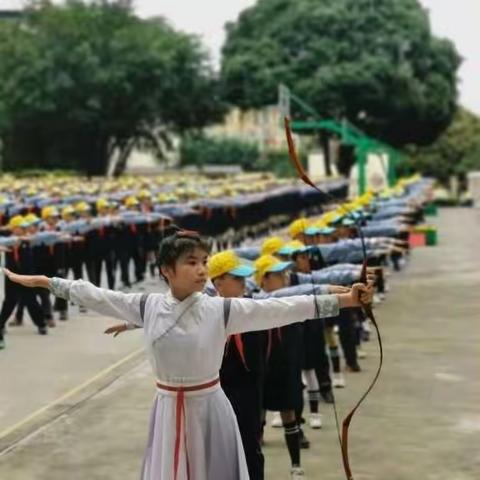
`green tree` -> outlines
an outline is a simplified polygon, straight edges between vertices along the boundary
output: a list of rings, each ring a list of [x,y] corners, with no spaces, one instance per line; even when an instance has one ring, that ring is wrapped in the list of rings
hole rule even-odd
[[[462,179],[471,170],[480,168],[480,118],[463,108],[459,108],[455,115],[452,123],[444,133],[431,145],[427,147],[410,146],[406,149],[408,154],[398,167],[400,174],[409,174],[417,171],[425,175],[436,178],[444,184],[448,184],[450,176],[459,174]]]
[[[397,147],[409,144],[428,144],[435,140],[450,123],[455,110],[457,96],[456,73],[461,60],[452,42],[434,37],[431,32],[428,15],[415,0],[259,0],[256,5],[242,12],[237,21],[227,25],[227,38],[222,53],[222,79],[224,95],[229,102],[242,108],[255,108],[276,102],[278,83],[284,83],[319,112],[322,118],[347,119],[370,135]],[[301,118],[306,119],[306,114],[302,111]]]
[[[117,173],[121,172],[130,151],[138,142],[149,144],[160,152],[169,142],[171,133],[182,134],[191,129],[198,129],[218,118],[222,111],[217,92],[217,82],[208,63],[208,58],[197,38],[174,30],[162,19],[140,20],[128,8],[118,4],[101,1],[90,4],[69,0],[65,6],[54,6],[46,2],[34,2],[19,22],[5,22],[0,25],[0,136],[3,142],[5,168],[44,167],[76,168],[98,176],[104,174],[113,155],[117,153]]]
[[[248,171],[254,169],[259,155],[259,151],[256,144],[234,139],[225,138],[225,139],[210,138],[202,135],[190,135],[185,137],[182,142],[180,152],[181,160],[183,165],[194,165],[198,167],[211,164],[220,165],[237,165]]]
[[[467,154],[463,158],[457,170],[460,176],[464,182],[469,171],[480,171],[480,135],[477,139],[477,142]]]

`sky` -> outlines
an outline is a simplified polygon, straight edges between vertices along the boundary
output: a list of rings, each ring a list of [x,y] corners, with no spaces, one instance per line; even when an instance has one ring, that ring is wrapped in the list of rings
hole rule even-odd
[[[459,73],[460,103],[480,115],[480,0],[419,0],[430,12],[433,32],[438,36],[452,39],[464,60]],[[253,5],[256,0],[132,0],[138,14],[143,17],[160,15],[166,17],[175,28],[199,35],[211,52],[214,63],[218,64],[220,56],[220,51],[224,38],[224,23],[235,20],[243,9]],[[22,4],[22,0],[0,0],[0,8],[17,8]]]

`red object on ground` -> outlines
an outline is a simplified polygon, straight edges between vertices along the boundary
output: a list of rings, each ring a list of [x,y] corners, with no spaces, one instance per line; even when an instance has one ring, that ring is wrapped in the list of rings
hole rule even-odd
[[[416,232],[410,232],[409,239],[409,245],[412,247],[421,247],[426,245],[426,236],[424,233]]]

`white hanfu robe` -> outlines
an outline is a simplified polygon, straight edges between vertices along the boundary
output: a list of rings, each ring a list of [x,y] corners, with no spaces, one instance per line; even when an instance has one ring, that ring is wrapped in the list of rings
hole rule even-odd
[[[279,327],[315,316],[315,303],[312,296],[297,296],[259,300],[236,298],[231,300],[228,318],[225,323],[224,299],[196,292],[180,302],[170,294],[149,294],[145,301],[142,318],[140,305],[143,294],[127,294],[99,288],[83,280],[73,281],[55,278],[49,282],[52,293],[103,314],[121,319],[132,325],[143,327],[149,359],[158,383],[173,387],[206,384],[217,378],[222,361],[226,339],[233,334]],[[247,480],[249,476],[235,414],[219,383],[209,388],[185,393],[184,406],[184,422],[181,432],[176,480]],[[158,389],[151,414],[150,431],[141,474],[141,480],[175,480],[174,455],[178,432],[177,393]],[[320,317],[338,316],[338,298],[334,295],[322,295],[316,297]]]

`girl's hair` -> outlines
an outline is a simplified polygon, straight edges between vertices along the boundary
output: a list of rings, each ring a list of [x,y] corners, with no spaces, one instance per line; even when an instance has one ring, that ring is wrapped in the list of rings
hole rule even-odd
[[[161,266],[166,266],[175,269],[175,264],[182,255],[192,252],[196,248],[200,248],[209,254],[211,249],[210,241],[200,236],[199,232],[178,229],[178,227],[173,227],[164,238],[160,243],[158,259],[158,264],[162,277],[166,280],[161,271]]]

